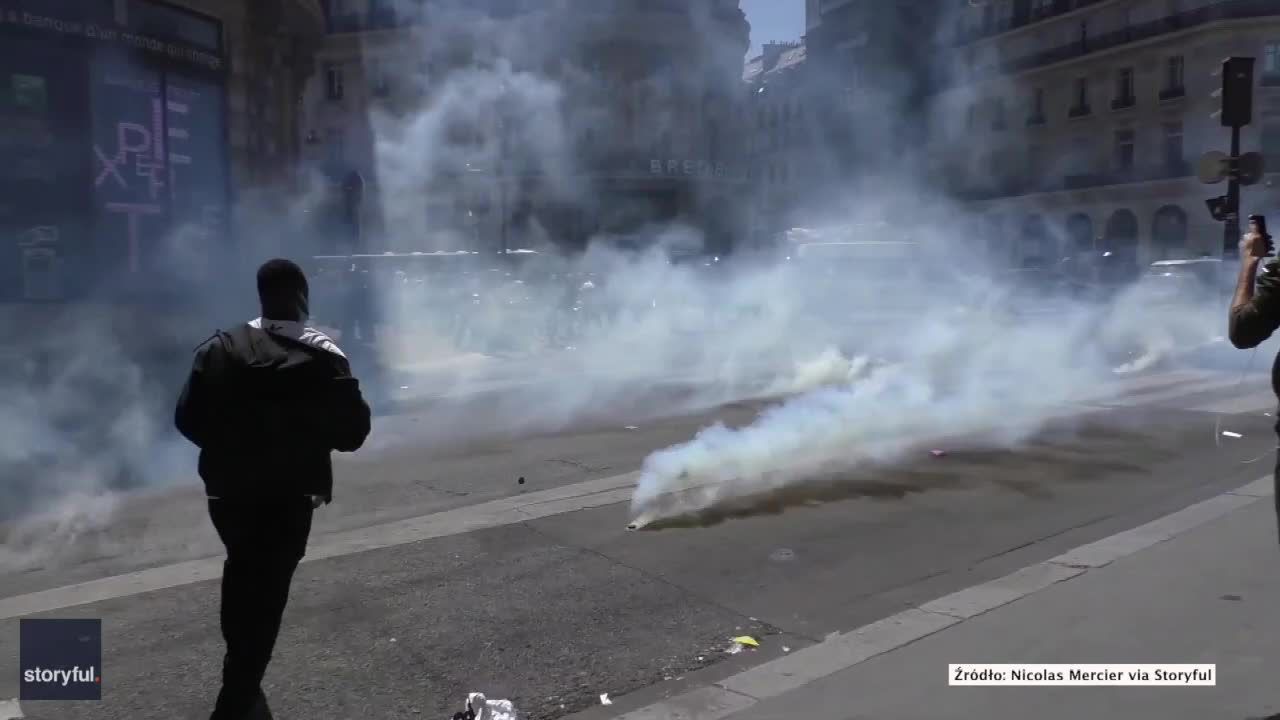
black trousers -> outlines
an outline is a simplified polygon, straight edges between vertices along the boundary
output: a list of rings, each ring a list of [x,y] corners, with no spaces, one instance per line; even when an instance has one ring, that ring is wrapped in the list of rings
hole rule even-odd
[[[1274,497],[1275,508],[1277,517],[1277,527],[1278,537],[1280,537],[1280,452],[1278,452],[1275,472],[1273,476],[1274,488],[1275,488]]]
[[[221,688],[211,720],[245,720],[271,717],[260,686],[275,646],[293,575],[304,554],[312,522],[313,506],[309,498],[299,496],[295,498],[257,502],[209,499],[210,517],[227,551],[221,586],[221,628],[226,646]]]

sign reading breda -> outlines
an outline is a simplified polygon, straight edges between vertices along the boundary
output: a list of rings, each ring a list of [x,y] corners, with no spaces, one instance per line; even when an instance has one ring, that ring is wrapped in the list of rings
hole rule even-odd
[[[725,168],[723,163],[714,163],[704,160],[683,160],[671,159],[667,160],[653,159],[650,163],[650,170],[652,175],[661,176],[719,177],[725,177]]]

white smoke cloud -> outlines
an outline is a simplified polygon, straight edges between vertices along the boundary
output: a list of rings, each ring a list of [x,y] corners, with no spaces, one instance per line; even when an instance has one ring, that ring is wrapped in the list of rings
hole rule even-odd
[[[892,171],[877,167],[818,196],[830,201],[813,223],[851,226],[843,240],[916,242],[906,256],[859,263],[805,260],[788,247],[778,253],[670,262],[706,245],[689,218],[659,218],[642,197],[629,207],[640,221],[599,234],[583,254],[559,253],[558,225],[537,216],[512,229],[512,245],[539,249],[512,264],[489,254],[397,259],[373,279],[379,324],[377,360],[406,383],[408,395],[499,389],[494,411],[477,414],[464,401],[436,403],[410,432],[370,441],[369,452],[396,441],[427,448],[486,435],[562,429],[582,420],[624,412],[630,420],[699,410],[746,399],[784,399],[747,428],[714,427],[646,459],[632,511],[645,522],[749,501],[835,471],[865,470],[950,438],[1012,447],[1024,441],[1070,403],[1122,370],[1146,370],[1220,335],[1221,307],[1179,298],[1158,306],[1134,292],[1100,304],[1062,299],[1052,303],[1019,294],[985,261],[986,240],[969,212],[938,193],[923,157],[904,157]],[[372,213],[382,218],[366,230],[375,247],[407,252],[493,250],[497,239],[439,214],[465,207],[502,166],[538,177],[538,194],[513,181],[497,212],[528,202],[610,205],[584,177],[592,167],[579,142],[590,130],[603,146],[623,136],[614,91],[590,68],[573,66],[574,22],[555,36],[518,32],[519,24],[437,16],[421,31],[416,56],[392,67],[400,88],[422,88],[420,101],[370,112]],[[0,408],[0,463],[10,472],[41,468],[42,491],[11,485],[0,494],[11,507],[55,511],[9,530],[5,545],[11,563],[29,563],[42,536],[56,549],[107,521],[113,502],[94,500],[116,486],[156,485],[193,476],[193,450],[166,440],[179,372],[160,403],[136,364],[120,361],[119,336],[88,324],[66,330],[73,347],[97,347],[37,386],[20,375],[3,390],[12,402]],[[280,253],[302,259],[321,252],[327,206],[338,200],[326,183],[314,178],[305,197],[288,203],[266,194],[241,209],[258,260]],[[640,124],[637,151],[698,119],[657,103]],[[323,324],[334,324],[344,309],[332,275],[313,273],[313,311]],[[661,91],[702,98],[703,67],[678,67]],[[856,129],[863,147],[888,146],[895,119],[879,117]],[[86,383],[107,386],[127,401],[105,416],[80,389]],[[832,146],[826,178],[842,163],[815,111],[807,126],[819,147]],[[460,44],[479,48],[472,59],[423,71],[436,52],[455,53]],[[868,108],[899,106],[878,102],[895,84],[887,80],[865,91],[859,101]],[[62,420],[95,417],[92,442]],[[175,263],[190,264],[190,239],[183,236]],[[243,283],[245,317],[253,310],[251,282]],[[339,341],[353,358],[362,353],[352,337]],[[188,348],[208,332],[185,327]],[[538,69],[552,59],[561,67],[554,75]],[[133,480],[112,484],[123,467]]]

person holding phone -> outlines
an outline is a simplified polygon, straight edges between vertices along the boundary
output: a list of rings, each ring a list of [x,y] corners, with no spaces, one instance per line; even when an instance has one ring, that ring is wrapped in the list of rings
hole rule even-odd
[[[1280,263],[1274,262],[1268,263],[1261,274],[1257,271],[1263,260],[1275,254],[1272,238],[1267,232],[1265,218],[1255,215],[1249,218],[1249,227],[1240,244],[1241,266],[1229,314],[1229,341],[1238,349],[1248,349],[1256,347],[1268,339],[1280,325]],[[1273,392],[1280,398],[1280,354],[1273,362],[1271,378]],[[1278,456],[1274,478],[1280,491],[1280,457]],[[1276,510],[1280,529],[1280,493],[1276,493]],[[1275,428],[1280,435],[1280,419]]]
[[[1249,227],[1240,244],[1241,266],[1230,310],[1229,323],[1229,340],[1239,349],[1253,348],[1268,339],[1280,325],[1280,271],[1274,262],[1268,265],[1260,276],[1258,270],[1262,261],[1273,254],[1274,247],[1263,216],[1250,216]],[[1280,381],[1280,362],[1273,373]],[[1280,382],[1274,386],[1280,396]]]

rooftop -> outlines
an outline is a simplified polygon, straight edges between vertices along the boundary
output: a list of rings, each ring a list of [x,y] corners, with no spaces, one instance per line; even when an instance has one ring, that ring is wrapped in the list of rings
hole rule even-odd
[[[807,54],[806,47],[802,40],[791,43],[766,45],[764,53],[748,60],[744,68],[743,78],[745,82],[752,83],[766,77],[781,73],[799,66],[805,61]]]

